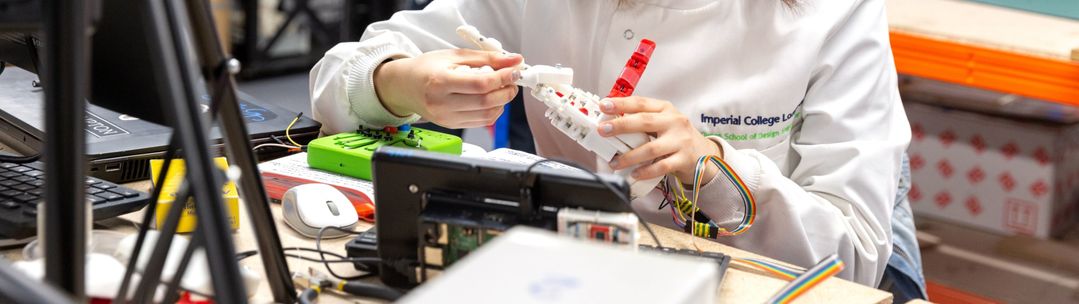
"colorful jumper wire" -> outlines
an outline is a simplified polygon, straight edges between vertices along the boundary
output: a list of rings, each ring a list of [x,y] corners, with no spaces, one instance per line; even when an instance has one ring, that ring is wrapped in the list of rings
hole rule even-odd
[[[692,181],[693,199],[687,200],[683,190],[673,201],[671,211],[675,224],[695,236],[713,239],[723,236],[732,236],[741,234],[748,230],[755,221],[757,212],[755,199],[748,187],[736,172],[721,157],[714,155],[707,155],[699,158],[695,167],[694,180]],[[716,165],[723,176],[734,186],[742,200],[744,215],[742,220],[736,228],[729,231],[710,220],[701,221],[697,218],[708,219],[698,208],[699,194],[706,170],[706,165],[709,161]],[[677,184],[681,185],[680,179]]]
[[[770,303],[777,303],[782,304],[789,303],[828,278],[840,272],[844,268],[844,264],[835,253],[824,259],[791,282],[782,289],[767,302]]]

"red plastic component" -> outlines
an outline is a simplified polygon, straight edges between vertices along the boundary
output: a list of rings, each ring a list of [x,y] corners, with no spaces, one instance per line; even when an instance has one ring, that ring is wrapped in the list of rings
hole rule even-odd
[[[583,108],[579,108],[580,112],[581,112],[585,115],[587,116],[589,113],[587,109],[582,107]]]
[[[180,299],[178,299],[177,304],[212,304],[215,303],[211,300],[194,300],[191,298],[191,294],[188,292],[182,292],[181,295]]]
[[[642,39],[637,48],[631,56],[607,97],[624,97],[632,95],[633,92],[645,70],[656,45],[653,41],[646,39]]]
[[[594,239],[607,241],[611,241],[614,239],[611,235],[611,231],[610,227],[606,226],[598,225],[590,225],[589,230],[590,236]]]
[[[397,132],[397,127],[392,126],[388,126],[384,128],[384,131],[389,133],[392,134],[396,134]]]

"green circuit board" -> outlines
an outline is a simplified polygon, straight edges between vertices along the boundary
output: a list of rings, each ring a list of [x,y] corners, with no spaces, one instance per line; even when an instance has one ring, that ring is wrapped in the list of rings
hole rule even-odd
[[[389,146],[410,148],[456,155],[461,154],[463,140],[459,137],[444,133],[416,128],[388,128],[383,130],[369,129],[361,129],[355,132],[342,133],[315,139],[308,144],[308,155],[307,159],[309,167],[367,180],[372,180],[371,160],[375,150],[382,146]]]

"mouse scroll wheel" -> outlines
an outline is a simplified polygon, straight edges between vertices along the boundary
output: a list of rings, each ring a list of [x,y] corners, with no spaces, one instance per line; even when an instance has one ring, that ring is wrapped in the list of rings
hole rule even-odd
[[[336,216],[340,215],[338,208],[336,206],[333,201],[326,201],[326,204],[330,211],[334,216]]]

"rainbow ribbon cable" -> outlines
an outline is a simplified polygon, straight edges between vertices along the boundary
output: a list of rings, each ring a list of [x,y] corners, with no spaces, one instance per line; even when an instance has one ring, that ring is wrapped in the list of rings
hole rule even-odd
[[[732,236],[741,234],[748,230],[755,221],[756,215],[756,201],[748,187],[736,172],[721,157],[714,155],[707,155],[699,158],[695,168],[695,177],[692,184],[694,195],[691,210],[698,210],[697,206],[700,189],[706,170],[705,164],[708,160],[715,164],[731,184],[735,186],[742,199],[745,212],[741,223],[733,230],[729,231],[724,228],[719,227],[713,223],[697,223],[694,216],[688,216],[692,222],[690,226],[691,234],[699,236],[714,238],[721,236]],[[702,229],[699,233],[697,229]]]
[[[841,271],[845,264],[840,260],[836,254],[832,254],[789,283],[767,302],[782,304],[789,303],[828,278],[833,276]]]
[[[747,258],[735,258],[731,261],[760,270],[786,280],[793,280],[805,272],[802,270],[793,268],[757,259]]]

